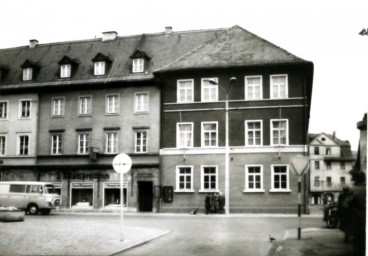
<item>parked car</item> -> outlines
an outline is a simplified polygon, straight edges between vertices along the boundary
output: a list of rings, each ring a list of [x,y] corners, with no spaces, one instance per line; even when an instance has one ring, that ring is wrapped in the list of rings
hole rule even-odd
[[[61,198],[56,192],[52,183],[45,182],[23,181],[7,181],[5,182],[0,182],[0,206],[5,207],[12,206],[26,211],[26,213],[34,215],[40,213],[46,215],[50,213],[52,209],[56,207],[61,205]]]

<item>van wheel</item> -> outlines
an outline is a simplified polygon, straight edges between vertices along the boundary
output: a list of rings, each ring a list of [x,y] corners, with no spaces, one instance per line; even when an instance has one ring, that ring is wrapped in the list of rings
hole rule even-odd
[[[46,215],[50,214],[51,210],[52,209],[42,209],[41,212],[42,215]]]
[[[30,215],[34,215],[38,214],[38,206],[35,204],[30,204],[27,209],[27,211]]]

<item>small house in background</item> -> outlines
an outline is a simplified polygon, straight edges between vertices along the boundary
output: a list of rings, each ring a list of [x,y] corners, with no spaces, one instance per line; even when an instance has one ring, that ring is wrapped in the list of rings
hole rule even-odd
[[[349,173],[352,169],[355,159],[352,154],[350,142],[341,140],[336,137],[335,131],[332,135],[324,133],[313,134],[309,134],[310,178],[310,204],[323,204],[330,200],[336,201],[339,193],[345,185],[350,186],[352,185]]]

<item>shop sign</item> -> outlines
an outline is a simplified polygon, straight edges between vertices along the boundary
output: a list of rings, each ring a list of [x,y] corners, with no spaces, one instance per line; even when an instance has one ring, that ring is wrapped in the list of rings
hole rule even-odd
[[[118,188],[120,188],[120,183],[104,183],[104,187],[107,189]],[[127,182],[124,182],[123,187],[124,188],[128,187],[127,186]]]
[[[72,188],[93,188],[93,183],[72,183]]]
[[[54,188],[57,189],[61,189],[62,186],[60,182],[55,182],[57,183],[53,183]]]

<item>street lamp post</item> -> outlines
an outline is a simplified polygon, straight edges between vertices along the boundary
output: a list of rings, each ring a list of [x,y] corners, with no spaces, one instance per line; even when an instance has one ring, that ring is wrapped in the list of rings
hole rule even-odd
[[[225,94],[225,214],[227,215],[229,214],[230,188],[229,180],[230,176],[230,169],[229,165],[230,163],[229,158],[230,158],[229,137],[229,115],[228,96],[229,90],[232,83],[236,82],[237,79],[234,77],[229,78],[229,83],[226,89],[220,85],[217,81],[209,79],[207,81],[212,84],[216,85],[223,90],[224,90]]]

